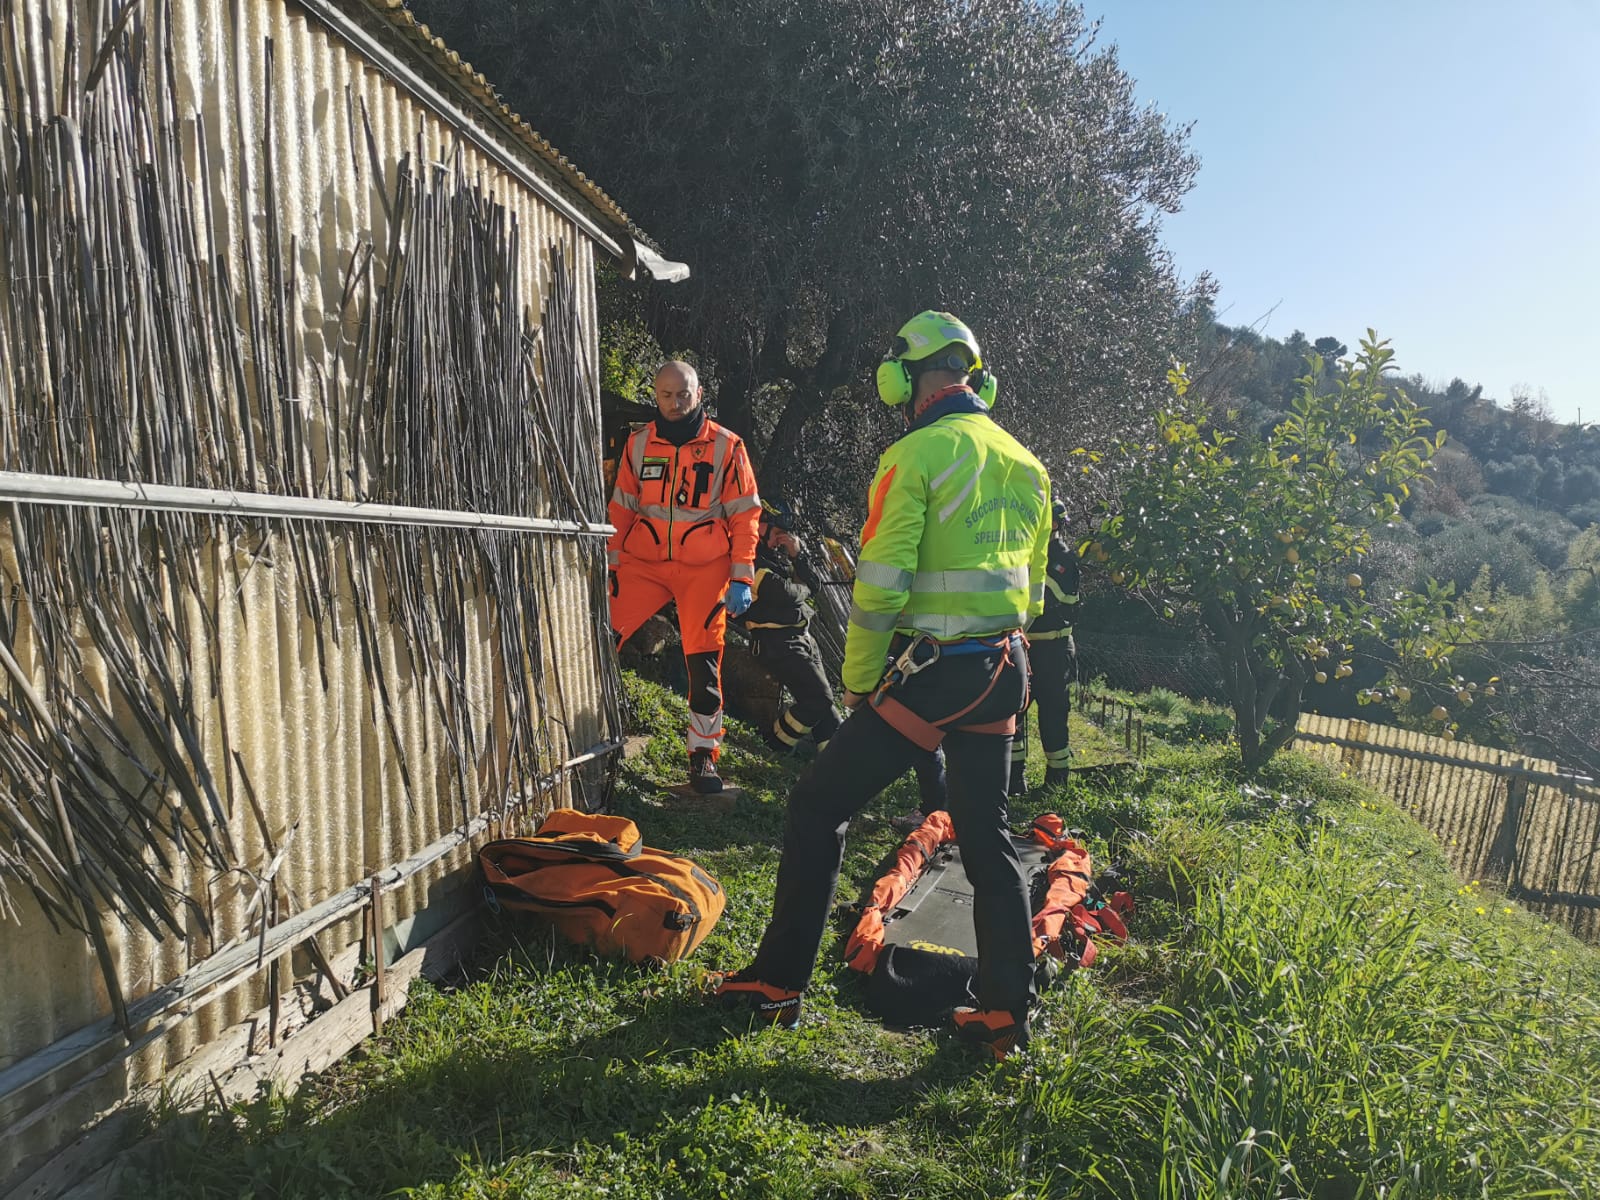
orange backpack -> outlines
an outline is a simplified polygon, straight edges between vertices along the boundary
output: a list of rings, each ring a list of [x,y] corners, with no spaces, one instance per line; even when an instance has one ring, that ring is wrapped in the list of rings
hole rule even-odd
[[[567,940],[592,947],[601,954],[620,954],[633,961],[671,962],[691,954],[716,924],[724,910],[725,896],[717,881],[688,859],[644,846],[637,825],[625,818],[558,808],[550,813],[534,836],[491,841],[478,852],[487,885],[484,891],[491,907],[537,912]]]

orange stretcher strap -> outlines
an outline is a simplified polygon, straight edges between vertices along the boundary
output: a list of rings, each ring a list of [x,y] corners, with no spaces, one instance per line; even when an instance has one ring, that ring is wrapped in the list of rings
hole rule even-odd
[[[954,839],[953,823],[949,813],[942,810],[931,814],[905,840],[897,852],[894,866],[877,881],[868,899],[862,915],[846,946],[845,961],[854,969],[871,974],[883,949],[884,915],[894,910],[915,883],[940,846]]]

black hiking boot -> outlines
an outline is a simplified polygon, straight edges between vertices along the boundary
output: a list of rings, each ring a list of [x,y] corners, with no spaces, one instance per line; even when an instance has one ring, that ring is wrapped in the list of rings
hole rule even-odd
[[[751,967],[737,972],[714,972],[707,980],[709,996],[723,1008],[731,1010],[747,1009],[755,1020],[787,1029],[795,1029],[800,1021],[802,992],[795,990],[780,988],[757,979]]]
[[[716,765],[710,749],[697,749],[691,753],[688,772],[688,780],[691,790],[698,794],[719,794],[723,789],[723,783],[717,772]]]

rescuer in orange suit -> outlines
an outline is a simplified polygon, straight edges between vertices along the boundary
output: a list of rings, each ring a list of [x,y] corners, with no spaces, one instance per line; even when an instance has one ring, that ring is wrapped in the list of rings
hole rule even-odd
[[[697,793],[716,793],[723,788],[715,766],[724,730],[720,670],[727,616],[740,616],[751,604],[760,507],[754,475],[741,438],[705,416],[702,388],[693,365],[673,360],[660,367],[653,382],[659,416],[630,436],[623,452],[608,512],[616,531],[608,542],[612,626],[619,646],[669,601],[675,600],[687,669],[690,722],[687,734],[690,786]]]

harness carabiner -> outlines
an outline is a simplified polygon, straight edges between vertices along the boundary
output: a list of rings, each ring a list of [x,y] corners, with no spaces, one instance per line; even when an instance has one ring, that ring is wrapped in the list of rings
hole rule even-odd
[[[904,683],[907,679],[939,661],[941,654],[941,644],[927,633],[918,633],[895,660],[886,676],[885,684],[889,686],[897,686]],[[931,647],[932,655],[922,662],[917,659],[917,651],[924,646]]]

